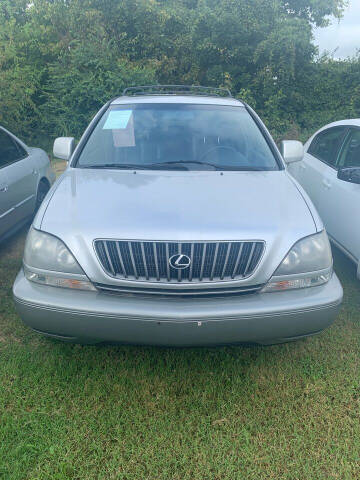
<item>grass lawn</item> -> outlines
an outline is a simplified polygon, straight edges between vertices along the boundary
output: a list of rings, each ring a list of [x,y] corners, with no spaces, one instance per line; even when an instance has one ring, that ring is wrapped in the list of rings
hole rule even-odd
[[[287,479],[291,480],[360,479],[360,283],[355,279],[355,267],[339,252],[335,252],[335,268],[345,288],[345,300],[340,316],[333,326],[321,335],[291,344],[269,347],[242,348],[238,347],[190,349],[108,346],[84,346],[64,344],[40,337],[23,325],[14,309],[11,290],[13,280],[20,266],[26,230],[0,247],[0,480],[124,479],[154,480]]]

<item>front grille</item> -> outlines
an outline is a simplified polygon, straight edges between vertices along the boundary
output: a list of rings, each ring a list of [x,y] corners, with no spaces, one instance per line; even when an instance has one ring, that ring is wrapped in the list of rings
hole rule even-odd
[[[168,283],[187,282],[216,282],[242,279],[251,275],[257,266],[262,256],[265,246],[264,241],[224,242],[185,242],[179,243],[171,242],[128,241],[108,240],[96,240],[94,243],[96,252],[103,267],[110,276],[122,279]],[[190,264],[185,268],[179,269],[171,266],[169,260],[179,254],[187,256],[179,260],[180,267],[190,259]]]

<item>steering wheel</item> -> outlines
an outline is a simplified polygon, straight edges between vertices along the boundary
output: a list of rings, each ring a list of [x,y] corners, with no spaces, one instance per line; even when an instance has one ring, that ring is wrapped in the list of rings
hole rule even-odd
[[[204,160],[208,155],[215,151],[219,149],[227,150],[232,152],[237,155],[238,155],[239,152],[233,147],[229,146],[218,145],[213,147],[208,150],[200,157],[200,161]]]

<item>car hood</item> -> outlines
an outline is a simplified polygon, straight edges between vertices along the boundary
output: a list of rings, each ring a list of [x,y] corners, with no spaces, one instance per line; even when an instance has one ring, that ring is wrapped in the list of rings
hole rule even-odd
[[[68,169],[57,183],[41,219],[37,222],[41,229],[59,237],[69,246],[84,269],[91,276],[95,273],[88,261],[94,261],[92,243],[97,238],[141,240],[196,241],[210,240],[264,240],[266,244],[266,255],[271,258],[269,269],[277,266],[289,249],[298,239],[316,232],[316,227],[313,217],[301,191],[286,171],[260,172],[202,172],[136,171]]]

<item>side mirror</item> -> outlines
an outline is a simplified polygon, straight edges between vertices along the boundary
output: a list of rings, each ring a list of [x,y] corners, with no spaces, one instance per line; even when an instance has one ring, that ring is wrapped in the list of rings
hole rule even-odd
[[[294,140],[283,140],[280,145],[280,150],[284,160],[286,164],[297,162],[303,159],[304,152],[304,148],[302,143],[298,141]]]
[[[53,153],[56,158],[62,159],[68,161],[73,153],[75,141],[73,137],[60,137],[55,140],[53,148]]]
[[[360,167],[349,167],[345,168],[342,168],[338,170],[337,178],[343,181],[355,184],[360,184]]]

